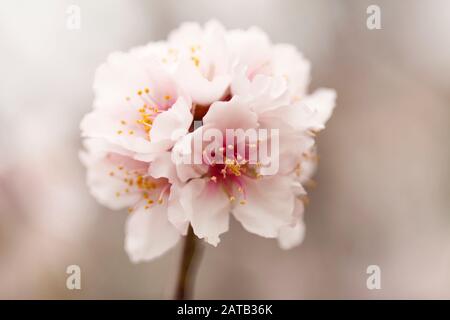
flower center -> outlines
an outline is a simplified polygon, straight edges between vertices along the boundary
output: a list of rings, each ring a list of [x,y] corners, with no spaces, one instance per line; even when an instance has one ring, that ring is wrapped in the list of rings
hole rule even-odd
[[[260,166],[259,162],[252,164],[249,160],[249,152],[245,152],[244,157],[239,154],[234,146],[230,145],[229,144],[228,149],[233,151],[231,155],[224,147],[219,148],[211,153],[212,157],[216,158],[216,153],[223,155],[224,163],[217,163],[206,156],[204,156],[204,161],[209,165],[209,169],[207,175],[213,183],[220,184],[220,185],[229,198],[230,202],[234,202],[238,199],[240,199],[240,204],[244,205],[246,202],[246,190],[244,177],[254,179],[260,178],[259,170]],[[250,148],[248,145],[246,149]]]
[[[131,164],[121,160],[121,157],[111,153],[106,157],[115,164],[114,168],[109,171],[109,176],[120,181],[120,187],[116,190],[115,195],[118,198],[132,194],[140,194],[145,202],[144,209],[149,209],[154,204],[162,204],[164,197],[170,191],[170,185],[165,177],[157,179],[151,177],[147,175],[148,165],[144,165],[140,163],[135,162]],[[131,213],[134,211],[135,207],[131,207],[127,210]]]
[[[152,128],[154,120],[157,116],[168,109],[174,103],[174,99],[167,93],[163,98],[164,102],[158,102],[150,93],[149,87],[142,90],[137,90],[137,98],[133,96],[133,99],[129,96],[125,98],[130,108],[136,108],[137,114],[132,115],[129,119],[120,119],[120,126],[117,131],[118,135],[126,134],[133,135],[137,131],[143,132],[146,138],[150,141],[150,132]]]

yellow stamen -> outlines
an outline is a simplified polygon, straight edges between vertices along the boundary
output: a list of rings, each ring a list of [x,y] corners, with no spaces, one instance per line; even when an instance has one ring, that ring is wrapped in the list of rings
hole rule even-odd
[[[225,162],[225,167],[231,171],[235,176],[239,176],[241,175],[240,168],[241,170],[241,165],[235,160],[227,159]]]
[[[196,67],[198,67],[200,63],[200,61],[198,57],[192,56],[191,59],[194,63]]]

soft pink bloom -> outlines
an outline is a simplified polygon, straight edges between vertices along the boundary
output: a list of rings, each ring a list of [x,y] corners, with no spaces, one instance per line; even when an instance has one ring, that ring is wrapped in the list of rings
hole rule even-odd
[[[81,157],[88,170],[88,185],[99,202],[113,209],[129,208],[131,215],[127,222],[125,247],[133,261],[149,260],[160,255],[175,245],[191,224],[195,234],[214,246],[219,243],[221,234],[228,230],[230,215],[237,219],[246,230],[264,237],[277,239],[284,250],[301,243],[304,236],[303,220],[305,192],[304,186],[311,178],[316,166],[315,133],[323,129],[333,110],[336,96],[332,89],[320,89],[311,94],[307,91],[310,74],[310,64],[294,47],[286,44],[272,44],[265,33],[256,28],[227,31],[217,22],[211,21],[202,27],[195,23],[187,23],[171,33],[167,41],[148,44],[125,53],[113,53],[97,71],[94,86],[95,95],[94,110],[83,119],[81,126],[86,148]],[[227,129],[278,131],[263,138],[233,142],[221,141],[216,145],[201,144],[199,148],[193,147],[196,140],[212,130],[225,136]],[[268,146],[280,145],[277,154],[279,162],[276,170],[260,160],[252,162],[253,157]],[[186,156],[199,159],[199,163],[175,161]],[[194,129],[193,120],[202,120],[202,127]],[[217,162],[219,155],[225,161]]]
[[[82,136],[92,138],[99,138],[112,145],[122,148],[124,153],[131,155],[153,153],[170,148],[173,143],[171,135],[175,131],[181,131],[187,132],[192,121],[191,104],[189,97],[182,94],[180,89],[176,84],[171,74],[152,56],[143,57],[134,50],[127,54],[121,53],[114,53],[109,56],[107,62],[98,68],[94,83],[95,98],[93,111],[85,116],[81,124]]]
[[[193,151],[202,153],[204,163],[186,173],[186,164],[176,165],[177,178],[182,180],[179,195],[184,211],[168,218],[176,225],[182,225],[183,220],[191,224],[196,235],[214,245],[218,244],[220,235],[228,230],[230,212],[250,232],[269,238],[279,238],[281,246],[285,248],[291,247],[302,241],[304,230],[302,219],[304,207],[302,201],[296,198],[306,194],[301,184],[310,178],[308,172],[302,169],[310,170],[312,175],[314,163],[305,158],[307,154],[313,153],[314,140],[312,130],[318,130],[323,127],[317,112],[304,103],[289,103],[288,87],[283,79],[269,78],[258,74],[250,84],[249,94],[236,95],[229,101],[213,103],[203,119],[203,126],[179,140],[171,152],[181,152],[186,149],[179,145],[190,144],[199,135],[212,128],[219,130],[225,135],[225,129],[279,129],[280,153],[280,167],[277,174],[269,173],[262,164],[250,164],[248,160],[252,146],[256,153],[260,147],[259,142],[253,144],[246,142],[244,155],[238,153],[239,146],[234,147],[231,157],[224,155],[229,146],[227,141],[213,150],[202,149]],[[222,164],[216,163],[207,156],[212,152],[216,155],[223,153],[226,161]],[[157,170],[171,172],[167,167],[173,166],[173,162],[161,161]],[[291,115],[300,115],[298,123],[292,121]],[[177,179],[171,179],[173,173],[167,177],[177,184]],[[304,162],[305,168],[300,167]],[[270,140],[270,136],[264,143]]]
[[[95,140],[86,140],[85,145],[88,152],[81,153],[81,158],[84,164],[89,168],[87,178],[88,184],[91,192],[100,203],[112,209],[121,209],[128,208],[130,215],[127,222],[125,246],[132,261],[149,260],[162,254],[176,244],[180,237],[180,232],[167,220],[167,211],[169,206],[178,206],[178,200],[171,197],[170,185],[167,179],[150,177],[148,173],[149,167],[148,163],[135,160],[130,157],[119,154],[112,151],[103,151],[103,146],[99,146],[99,142]]]

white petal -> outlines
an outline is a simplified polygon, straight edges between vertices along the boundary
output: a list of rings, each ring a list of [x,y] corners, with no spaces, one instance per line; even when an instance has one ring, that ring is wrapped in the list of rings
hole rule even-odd
[[[97,109],[86,115],[83,119],[80,126],[82,131],[82,136],[90,138],[104,139],[108,143],[132,152],[143,153],[147,153],[151,152],[152,148],[150,141],[147,140],[145,131],[136,130],[133,128],[133,134],[129,134],[130,130],[121,125],[120,121],[127,117],[125,112],[123,117],[111,111],[112,110]]]
[[[295,95],[298,97],[303,97],[307,90],[310,80],[310,64],[294,46],[287,44],[278,44],[274,46],[273,52],[274,51],[273,55],[272,66],[274,75],[283,76],[287,81],[290,89],[290,93]]]
[[[304,206],[302,201],[296,200],[295,210],[294,214],[295,218],[294,224],[280,228],[278,239],[278,243],[282,249],[287,250],[292,248],[302,243],[305,235],[305,227],[303,222],[303,218]]]
[[[233,67],[232,74],[232,78],[230,88],[231,86],[231,91],[232,95],[246,95],[250,93],[251,91],[251,83],[250,79],[248,79],[247,75],[247,71],[248,67],[244,65],[240,64]]]
[[[288,225],[292,222],[292,216],[294,208],[294,195],[291,189],[292,183],[292,179],[282,176],[273,176],[261,179],[253,179],[245,178],[243,182],[246,194],[246,205],[236,204],[232,211],[236,219],[241,222],[244,228],[248,231],[267,238],[274,238],[278,236],[278,232],[281,227]]]
[[[194,145],[194,141],[201,141],[202,131],[202,126],[196,130],[182,137],[174,146],[171,152],[171,162],[176,164],[176,173],[178,178],[181,182],[185,182],[191,179],[200,177],[208,170],[208,166],[202,163],[202,151],[201,147],[197,148]]]
[[[213,102],[221,99],[226,93],[226,91],[232,78],[228,75],[217,75],[210,80],[202,75],[199,69],[189,61],[181,61],[175,72],[174,76],[179,86],[189,94],[192,98],[193,102],[203,105],[208,105]]]
[[[212,104],[206,115],[204,116],[203,121],[205,127],[212,127],[220,130],[224,133],[226,129],[243,129],[256,128],[258,127],[257,114],[245,106],[245,101],[237,97],[233,97],[230,101],[224,102],[219,101]]]
[[[98,153],[102,153],[105,154],[109,152],[110,152],[133,158],[134,154],[135,153],[128,150],[126,150],[126,149],[114,144],[109,143],[109,142],[104,139],[98,138],[87,138],[83,140],[83,145],[88,152]]]
[[[246,102],[250,108],[259,114],[276,109],[281,106],[289,104],[291,98],[290,98],[286,79],[280,76],[276,77],[273,77],[260,74],[256,75],[251,81],[248,80],[244,68],[237,68],[233,76],[232,84],[231,86],[233,94],[238,95],[246,100]]]
[[[167,212],[167,204],[154,204],[149,209],[145,209],[145,201],[142,201],[128,219],[126,225],[126,229],[125,248],[130,258],[134,263],[151,260],[163,254],[170,249],[175,246],[180,238],[180,232],[168,221]]]
[[[303,184],[308,182],[311,179],[315,172],[317,168],[317,153],[315,149],[316,148],[312,148],[306,152],[301,156],[299,160],[296,160],[300,163],[299,170],[300,168],[299,173],[296,174],[296,178],[299,182]]]
[[[280,174],[286,174],[292,172],[295,170],[299,161],[299,155],[311,149],[314,144],[314,138],[307,135],[297,134],[293,134],[289,135],[282,135],[280,138],[279,156],[279,160]]]
[[[132,152],[144,154],[153,152],[156,146],[152,146],[148,140],[148,133],[144,125],[135,123],[142,119],[141,109],[144,104],[163,110],[168,109],[177,99],[180,91],[168,71],[164,69],[160,62],[152,54],[142,55],[143,49],[134,49],[128,53],[114,53],[109,56],[107,62],[98,68],[94,84],[95,97],[94,106],[94,111],[85,116],[81,124],[82,135],[85,137],[105,139],[110,145],[115,145]],[[167,131],[158,130],[164,133]]]
[[[169,96],[176,99],[178,95],[178,89],[170,74],[164,68],[155,56],[149,55],[144,56],[136,53],[141,51],[135,49],[128,53],[117,52],[110,54],[106,62],[97,69],[94,82],[95,99],[94,104],[94,108],[107,108],[112,109],[125,108],[130,105],[138,108],[143,104],[142,97],[137,94],[138,91],[148,88],[153,101],[161,108],[171,102],[173,103],[172,99],[167,99],[164,97]]]
[[[141,197],[141,192],[135,185],[131,186],[123,180],[126,178],[125,172],[130,171],[138,171],[145,175],[148,169],[147,164],[119,154],[109,153],[82,152],[80,155],[82,161],[87,168],[87,183],[93,196],[103,205],[111,209],[121,209],[134,205]]]
[[[310,104],[305,103],[306,99],[304,100],[281,107],[277,110],[278,114],[278,118],[282,120],[282,122],[286,124],[290,127],[298,131],[305,131],[309,129],[317,129],[315,130],[323,129],[323,124],[318,121],[318,111],[313,108]]]
[[[248,66],[247,75],[251,79],[256,73],[263,73],[268,66],[272,55],[270,41],[266,33],[255,27],[253,27],[247,30],[232,30],[227,33],[227,42],[231,52],[235,57],[239,64]]]
[[[192,122],[193,117],[190,111],[190,107],[184,98],[179,98],[175,104],[168,110],[157,116],[154,121],[151,132],[151,141],[157,143],[163,141],[168,141],[172,142],[172,146],[179,137],[187,133]]]
[[[141,65],[139,64],[139,60],[127,53],[116,52],[109,55],[106,62],[97,69],[95,74],[94,87],[96,98],[94,105],[97,108],[114,108],[121,104],[126,105],[124,98],[134,96],[138,90],[148,86],[147,79],[145,72]]]
[[[173,184],[171,186],[169,199],[168,216],[169,221],[177,228],[182,235],[186,235],[188,230],[189,222],[188,212],[185,208],[186,204],[183,206],[182,202],[186,198],[182,198],[182,192],[181,185]]]
[[[149,173],[152,177],[157,178],[168,178],[169,182],[174,183],[179,181],[177,174],[176,166],[174,162],[172,161],[171,156],[171,152],[162,152],[155,157],[150,164]]]
[[[316,129],[322,129],[327,121],[331,117],[334,107],[335,107],[336,93],[333,89],[322,89],[317,90],[312,94],[306,97],[301,102],[311,108],[315,111],[314,122],[318,124]]]
[[[209,243],[215,246],[220,242],[219,235],[229,230],[229,219],[230,203],[228,197],[216,183],[202,179],[193,179],[184,186],[181,191],[180,201],[183,206],[187,210],[189,218],[195,234]]]
[[[302,243],[305,235],[305,227],[303,221],[299,220],[294,226],[286,226],[281,228],[278,240],[279,245],[281,249],[288,250]]]

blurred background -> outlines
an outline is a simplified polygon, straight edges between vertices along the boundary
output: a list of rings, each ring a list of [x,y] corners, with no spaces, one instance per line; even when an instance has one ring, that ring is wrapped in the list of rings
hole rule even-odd
[[[307,234],[303,245],[290,251],[281,251],[275,241],[261,238],[245,232],[235,220],[217,248],[206,246],[193,297],[200,299],[348,299],[450,298],[450,2],[445,0],[360,1],[236,0],[136,1],[114,0],[29,1],[5,0],[0,5],[0,299],[72,299],[121,298],[148,299],[169,298],[174,287],[181,246],[153,262],[133,266],[123,249],[125,212],[110,212],[97,204],[85,186],[85,171],[77,156],[81,146],[79,123],[83,115],[91,109],[93,76],[97,66],[105,60],[108,53],[163,39],[184,20],[204,22],[215,17],[228,28],[245,28],[256,25],[266,31],[273,42],[294,43],[312,63],[312,89],[324,86],[334,88],[338,91],[337,109],[318,141],[321,160],[316,177],[317,187],[310,191],[310,203],[306,211]],[[67,290],[66,285],[66,267],[72,264],[81,266],[82,290]],[[381,267],[381,290],[367,290],[366,267],[375,264]],[[66,27],[67,9],[72,4],[81,7],[81,30],[70,30]],[[368,30],[366,8],[372,4],[381,7],[381,30]]]

